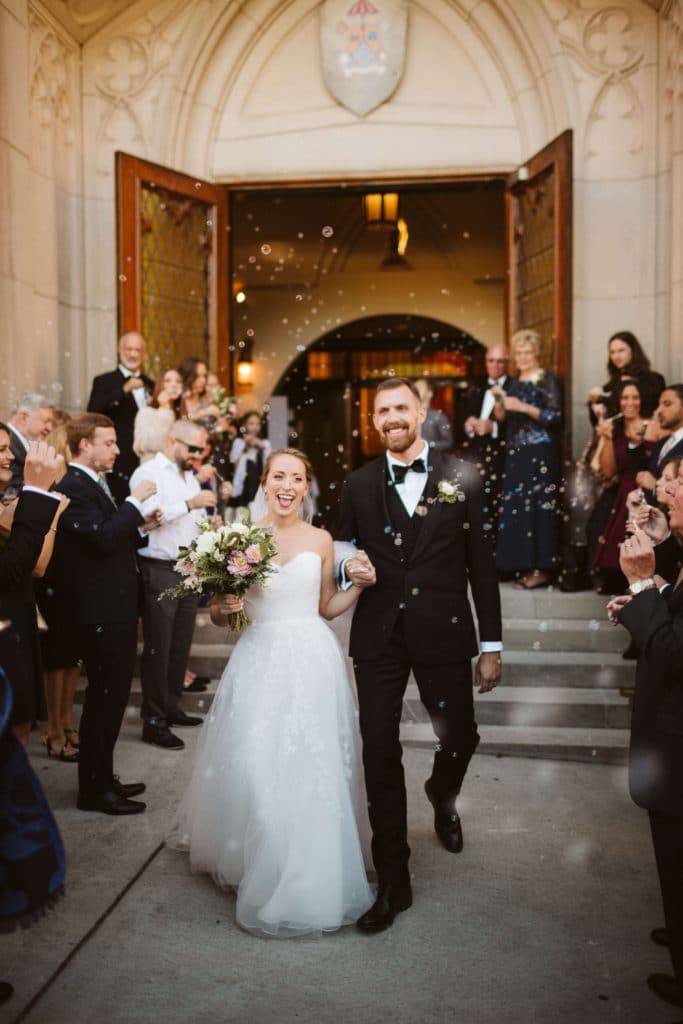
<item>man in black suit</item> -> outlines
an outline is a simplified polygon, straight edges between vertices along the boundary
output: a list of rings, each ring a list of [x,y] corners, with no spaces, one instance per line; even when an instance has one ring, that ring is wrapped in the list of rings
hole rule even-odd
[[[10,429],[10,444],[13,457],[11,469],[11,477],[6,493],[16,494],[20,491],[23,480],[24,464],[29,445],[33,442],[45,441],[53,426],[53,405],[44,395],[36,393],[25,393],[18,396],[12,405],[10,418],[7,425]]]
[[[339,538],[355,542],[362,552],[346,561],[343,571],[353,584],[367,587],[376,571],[377,583],[362,593],[353,620],[350,644],[358,689],[364,765],[373,835],[372,851],[379,882],[377,902],[357,923],[363,933],[379,932],[392,924],[395,914],[411,905],[405,787],[399,738],[402,701],[410,671],[414,672],[422,701],[429,712],[439,742],[426,792],[435,812],[435,830],[444,847],[455,854],[463,848],[462,830],[455,804],[470,760],[479,742],[474,713],[470,660],[479,648],[466,590],[471,585],[482,641],[475,679],[481,693],[495,688],[501,676],[501,628],[500,601],[492,548],[483,531],[482,484],[475,468],[459,459],[431,452],[419,433],[425,412],[413,383],[401,377],[382,382],[376,391],[373,422],[388,452],[352,473],[345,483],[340,506]]]
[[[147,400],[153,389],[153,381],[142,373],[145,351],[145,341],[141,334],[129,331],[120,338],[118,347],[119,364],[116,370],[99,375],[94,378],[87,411],[104,414],[111,419],[115,428],[117,443],[120,453],[116,460],[110,480],[111,490],[119,503],[129,494],[129,478],[140,462],[133,449],[134,425],[137,412],[147,405]]]
[[[628,581],[631,594],[613,599],[607,607],[611,620],[621,622],[629,631],[639,650],[633,709],[629,766],[629,786],[633,801],[648,811],[662,898],[666,928],[663,938],[669,947],[674,976],[659,973],[648,976],[648,985],[655,994],[674,1006],[683,1007],[683,589],[683,572],[674,586],[668,586],[655,573],[655,553],[651,541],[641,529],[622,544],[620,566]],[[679,488],[673,502],[670,519],[672,529],[683,530],[683,488]],[[661,928],[651,936],[661,942]]]
[[[661,393],[655,415],[662,429],[672,432],[656,445],[652,453],[648,469],[637,474],[636,481],[640,487],[647,491],[654,491],[664,463],[669,459],[683,456],[683,384],[668,385]]]
[[[483,480],[485,513],[491,541],[495,544],[498,529],[499,503],[505,454],[504,438],[500,432],[500,425],[494,415],[495,400],[492,389],[497,385],[505,390],[508,380],[509,353],[504,345],[493,345],[487,352],[485,359],[487,374],[486,380],[472,386],[468,392],[466,401],[464,429],[468,439],[462,449],[462,457],[475,463]]]
[[[155,484],[143,480],[129,497],[117,508],[104,476],[112,467],[119,452],[113,422],[103,415],[87,413],[68,421],[67,438],[72,457],[67,473],[60,482],[60,491],[70,498],[70,505],[60,519],[57,537],[58,557],[72,568],[66,598],[79,629],[80,648],[83,653],[88,683],[80,725],[79,789],[77,807],[117,815],[143,812],[146,804],[130,799],[144,791],[144,783],[121,784],[113,773],[113,753],[129,695],[137,648],[138,593],[136,551],[141,541],[140,528],[152,529],[159,519],[153,512],[146,520],[140,504],[155,492]]]

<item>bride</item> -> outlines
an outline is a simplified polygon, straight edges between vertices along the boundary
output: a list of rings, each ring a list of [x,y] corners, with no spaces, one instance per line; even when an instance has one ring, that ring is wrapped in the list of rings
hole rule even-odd
[[[259,525],[270,525],[278,553],[277,569],[264,586],[252,587],[244,599],[250,623],[235,647],[202,730],[196,762],[169,839],[169,845],[189,852],[192,869],[209,873],[219,886],[237,888],[236,921],[252,933],[283,937],[334,930],[357,919],[374,902],[364,869],[358,824],[366,812],[360,801],[358,726],[344,659],[334,634],[324,622],[351,608],[361,592],[357,586],[341,593],[335,586],[333,543],[329,534],[302,521],[298,513],[313,476],[308,457],[294,449],[279,449],[267,458],[261,480],[268,512]],[[228,614],[241,608],[241,600],[228,595],[215,595],[210,613],[215,624],[224,625]],[[374,583],[374,572],[368,563],[368,584]]]

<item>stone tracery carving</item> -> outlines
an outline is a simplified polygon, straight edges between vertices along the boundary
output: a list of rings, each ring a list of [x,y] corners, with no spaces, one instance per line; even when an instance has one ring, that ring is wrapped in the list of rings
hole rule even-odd
[[[31,8],[29,22],[31,35],[30,98],[31,107],[37,124],[46,129],[58,126],[64,129],[62,138],[65,146],[72,146],[75,140],[76,130],[74,111],[74,99],[69,78],[69,68],[75,54],[47,23]]]

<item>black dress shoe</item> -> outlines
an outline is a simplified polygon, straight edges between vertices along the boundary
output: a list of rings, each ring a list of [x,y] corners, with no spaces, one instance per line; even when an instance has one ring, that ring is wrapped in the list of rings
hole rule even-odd
[[[166,726],[145,722],[143,726],[142,737],[143,741],[162,748],[172,750],[177,750],[184,749],[185,745],[183,741],[178,737]]]
[[[198,726],[203,724],[203,719],[200,717],[187,715],[184,711],[177,711],[167,717],[167,724],[170,726]]]
[[[113,790],[102,794],[94,795],[79,793],[77,799],[77,809],[87,811],[95,811],[112,815],[130,815],[144,812],[146,808],[146,803],[135,801],[119,795]]]
[[[659,973],[651,974],[647,979],[647,984],[651,991],[661,999],[672,1005],[680,1008],[683,1007],[683,991],[674,977],[672,976]]]
[[[4,982],[0,982],[0,1004],[7,1002],[12,996],[14,993],[14,988],[10,983],[2,981]]]
[[[357,922],[357,929],[364,934],[374,934],[387,929],[393,924],[396,914],[409,908],[412,904],[412,891],[409,883],[400,885],[389,882],[387,883],[380,883],[375,903]]]
[[[143,782],[125,784],[121,783],[118,776],[114,776],[111,788],[118,797],[131,798],[140,795],[146,791],[146,786]]]
[[[198,693],[205,692],[210,682],[210,677],[196,676],[192,683],[186,686],[183,689],[185,693]]]
[[[652,930],[650,934],[651,941],[660,946],[668,948],[670,946],[668,932],[665,927],[657,927]]]
[[[445,849],[452,853],[460,853],[463,848],[463,836],[461,822],[455,806],[455,797],[450,797],[447,801],[440,802],[436,799],[430,779],[425,784],[425,792],[435,811],[434,820],[435,831]]]

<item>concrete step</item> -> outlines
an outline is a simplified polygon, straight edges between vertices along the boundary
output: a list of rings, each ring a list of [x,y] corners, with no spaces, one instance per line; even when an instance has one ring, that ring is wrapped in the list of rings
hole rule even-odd
[[[531,591],[517,590],[510,584],[501,584],[500,589],[502,610],[504,619],[510,617],[524,617],[542,619],[595,619],[606,622],[606,605],[609,600],[608,596],[597,594],[591,590],[570,594],[564,594],[557,587],[543,588]]]
[[[484,725],[479,728],[481,739],[477,752],[501,756],[519,756],[558,760],[581,761],[605,764],[626,764],[628,759],[629,731],[620,729],[605,729]],[[404,746],[434,749],[436,740],[430,726],[426,724],[404,722],[401,726],[401,740]]]
[[[623,660],[620,653],[608,652],[554,651],[551,658],[545,650],[512,650],[506,648],[503,654],[503,681],[506,687],[519,685],[539,687],[552,686],[608,689],[634,685],[636,662]]]
[[[555,652],[560,651],[608,652],[622,652],[628,645],[628,634],[622,626],[614,627],[605,620],[576,618],[559,619],[539,618],[516,617],[503,617],[503,639],[506,650],[521,650]]]
[[[631,719],[631,707],[629,702],[614,689],[543,687],[509,687],[502,685],[490,694],[475,694],[476,719],[479,724],[501,726],[544,726],[598,729],[629,729]],[[419,723],[429,722],[429,715],[420,700],[417,685],[410,684],[405,694],[403,720],[412,720]]]

